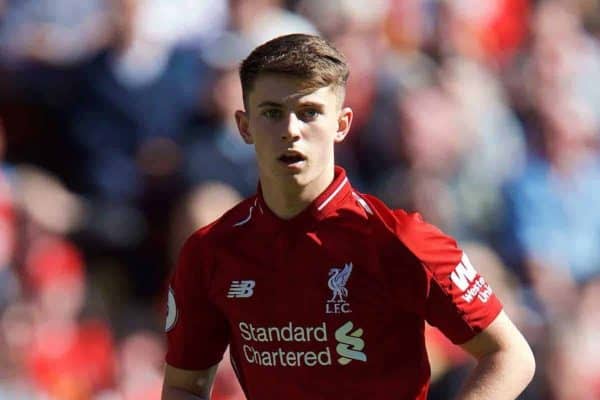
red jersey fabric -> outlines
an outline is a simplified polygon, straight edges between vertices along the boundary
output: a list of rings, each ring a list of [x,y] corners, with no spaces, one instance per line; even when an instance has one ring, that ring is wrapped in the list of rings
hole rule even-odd
[[[475,270],[454,240],[421,219],[419,215],[391,210],[375,197],[358,193],[352,189],[343,169],[337,167],[334,181],[308,208],[291,220],[281,220],[268,209],[259,190],[257,195],[242,202],[217,221],[193,234],[184,245],[171,283],[167,321],[168,352],[165,360],[172,366],[184,369],[205,369],[219,362],[228,344],[236,372],[248,399],[426,399],[430,374],[424,339],[425,320],[437,327],[454,343],[463,343],[488,326],[503,308],[486,282]]]

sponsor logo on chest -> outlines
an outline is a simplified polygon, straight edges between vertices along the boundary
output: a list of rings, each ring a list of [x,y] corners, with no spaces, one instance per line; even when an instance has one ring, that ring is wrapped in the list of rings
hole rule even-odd
[[[251,365],[262,367],[319,367],[346,366],[354,362],[367,363],[367,357],[363,328],[356,326],[354,321],[346,320],[342,323],[337,320],[323,321],[307,325],[288,320],[287,323],[279,324],[275,322],[265,325],[247,321],[237,321],[237,329],[240,342],[237,350],[244,361]],[[348,300],[349,292],[346,286],[353,270],[353,265],[350,261],[340,268],[330,268],[327,279],[327,286],[330,291],[324,299],[326,314],[347,314],[352,313]],[[231,282],[226,296],[231,299],[252,298],[256,289],[256,280],[236,280]],[[322,280],[319,287],[323,287],[324,282]]]
[[[365,342],[362,337],[364,332],[362,328],[355,327],[353,321],[348,321],[334,329],[333,335],[329,332],[331,328],[326,322],[315,325],[299,325],[290,321],[286,324],[279,326],[258,326],[248,322],[239,322],[238,327],[242,342],[240,351],[247,363],[263,367],[305,367],[347,365],[354,361],[367,362],[367,355],[365,351]],[[296,344],[311,344],[309,349],[298,350]]]

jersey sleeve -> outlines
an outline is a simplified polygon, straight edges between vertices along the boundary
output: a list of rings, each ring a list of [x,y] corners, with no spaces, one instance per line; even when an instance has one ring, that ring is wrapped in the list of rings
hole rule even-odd
[[[418,260],[428,281],[424,308],[425,318],[430,324],[438,328],[455,344],[464,343],[486,328],[497,316],[503,308],[489,284],[477,271],[467,256],[458,246],[455,240],[441,232],[438,228],[424,222],[418,214],[403,213],[400,217],[402,221],[400,231],[401,239]]]
[[[226,319],[209,298],[209,278],[212,265],[211,249],[207,248],[206,241],[199,232],[189,238],[183,246],[173,275],[170,282],[168,297],[168,310],[165,328],[167,337],[167,347],[166,362],[171,366],[182,369],[195,370],[205,369],[218,363],[222,358],[229,341],[229,331]]]

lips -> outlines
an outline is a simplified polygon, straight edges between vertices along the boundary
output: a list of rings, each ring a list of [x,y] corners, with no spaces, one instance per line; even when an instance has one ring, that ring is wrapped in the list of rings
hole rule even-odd
[[[306,160],[306,156],[299,152],[295,151],[287,151],[281,155],[278,159],[280,161],[287,164],[292,164]]]

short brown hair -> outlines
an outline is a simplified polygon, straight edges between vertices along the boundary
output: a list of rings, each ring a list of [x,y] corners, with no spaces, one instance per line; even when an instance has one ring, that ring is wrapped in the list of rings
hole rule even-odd
[[[271,40],[254,49],[251,53],[242,63],[240,67],[240,77],[245,105],[247,106],[248,95],[252,89],[255,82],[259,75],[269,73],[284,74],[304,79],[302,89],[316,89],[332,85],[338,92],[341,105],[344,96],[346,83],[349,75],[349,69],[344,55],[326,40],[318,36],[303,34],[289,34]]]

